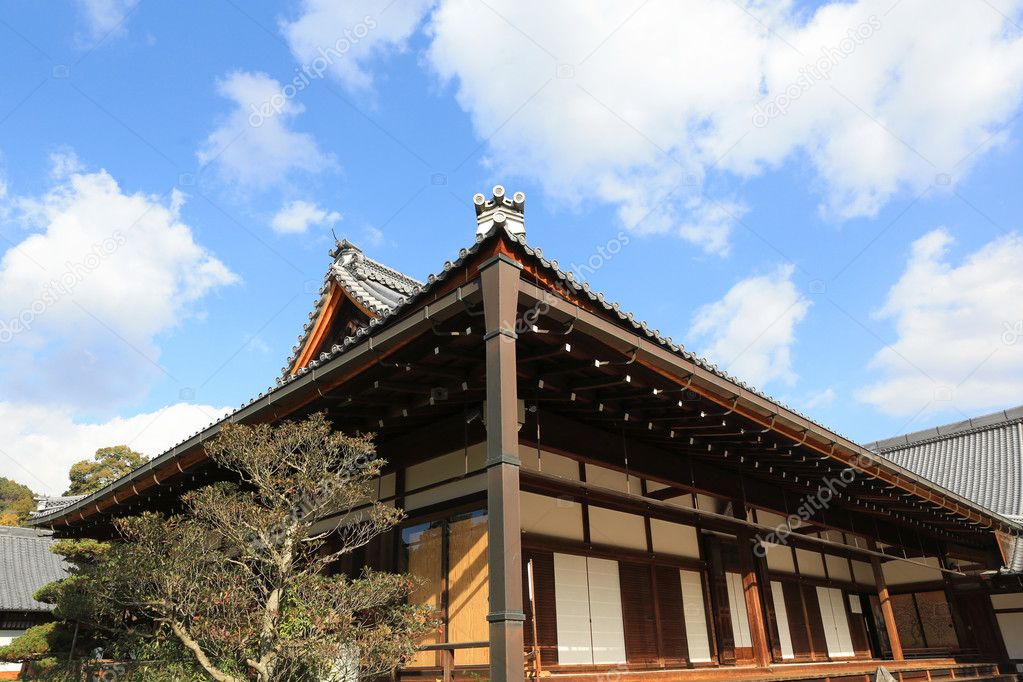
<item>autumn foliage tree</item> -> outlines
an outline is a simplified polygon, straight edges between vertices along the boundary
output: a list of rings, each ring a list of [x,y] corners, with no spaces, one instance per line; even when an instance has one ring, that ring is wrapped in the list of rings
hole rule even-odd
[[[132,471],[148,461],[146,456],[133,450],[124,444],[98,449],[91,460],[87,459],[74,463],[69,472],[70,486],[65,495],[77,495],[95,492]]]
[[[87,579],[79,578],[66,598],[80,601],[78,615],[128,638],[166,638],[190,656],[198,669],[219,682],[352,679],[387,673],[406,662],[416,650],[416,643],[431,625],[428,607],[407,604],[414,583],[408,576],[368,571],[358,576],[332,575],[327,566],[394,526],[401,518],[400,510],[373,501],[374,483],[384,463],[376,455],[371,437],[335,433],[324,417],[318,415],[304,422],[269,426],[228,425],[206,448],[215,463],[236,475],[238,482],[211,485],[184,495],[184,511],[172,516],[148,513],[115,522],[124,541],[112,543]]]
[[[35,507],[33,492],[26,486],[10,479],[0,477],[0,525],[7,526],[18,526],[29,514]]]

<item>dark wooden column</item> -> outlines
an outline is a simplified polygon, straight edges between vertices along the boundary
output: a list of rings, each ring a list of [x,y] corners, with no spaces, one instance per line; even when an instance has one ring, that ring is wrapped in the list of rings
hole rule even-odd
[[[771,661],[771,651],[768,643],[766,621],[761,590],[767,588],[758,578],[751,536],[746,532],[738,534],[739,558],[743,589],[747,611],[755,664],[759,667],[766,667]]]
[[[878,596],[892,654],[893,660],[898,661],[905,660],[891,602],[880,559],[874,555],[871,560]],[[868,546],[871,551],[878,552],[875,540],[870,540]]]
[[[490,681],[524,680],[523,588],[521,581],[521,537],[518,438],[518,413],[516,355],[516,324],[521,265],[500,253],[480,265],[486,327],[485,339],[486,365],[486,415],[487,441],[489,603],[488,621],[490,625]]]

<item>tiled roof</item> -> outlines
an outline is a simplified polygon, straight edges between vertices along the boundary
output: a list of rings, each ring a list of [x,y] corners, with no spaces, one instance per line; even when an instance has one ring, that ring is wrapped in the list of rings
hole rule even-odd
[[[335,275],[333,266],[326,276],[320,298],[284,372],[271,387],[241,405],[238,409],[185,438],[179,443],[128,476],[132,477],[152,470],[175,456],[185,444],[221,424],[235,421],[237,414],[260,401],[269,400],[274,393],[309,373],[339,358],[412,310],[489,242],[501,235],[521,245],[526,255],[537,259],[540,268],[551,275],[567,293],[589,302],[603,310],[622,325],[727,382],[773,404],[781,410],[846,441],[850,441],[812,419],[723,371],[716,365],[694,354],[621,308],[620,304],[608,300],[603,293],[594,291],[587,283],[577,281],[573,273],[560,270],[558,261],[545,258],[541,249],[529,246],[523,232],[501,220],[489,222],[485,230],[477,232],[474,243],[468,248],[461,248],[455,261],[446,261],[439,272],[430,275],[425,283],[420,283],[364,256],[351,262],[372,263],[374,272],[379,267],[417,286],[416,290],[406,297],[398,297],[391,308],[339,343],[324,351],[292,375],[290,370],[324,303]],[[111,490],[123,484],[124,480],[118,480],[86,499],[84,503],[98,501]],[[345,240],[330,254],[337,264],[346,249],[355,247]],[[61,515],[55,512],[38,522],[50,522]]]
[[[1016,520],[1023,520],[1023,406],[1014,409],[982,416],[872,443],[865,446],[899,465],[988,509]]]
[[[49,551],[53,542],[52,533],[29,528],[0,527],[0,611],[49,611],[53,606],[33,600],[32,596],[37,589],[48,583],[66,576],[67,572],[60,557]]]
[[[371,312],[374,317],[382,317],[387,315],[408,298],[416,294],[423,287],[423,283],[368,257],[356,246],[347,240],[342,240],[329,254],[334,259],[326,275],[316,303],[286,365],[282,370],[285,377],[289,374],[319,317],[334,283],[338,284],[358,305]]]
[[[33,516],[47,514],[67,507],[83,499],[89,495],[86,494],[78,495],[57,497],[49,496],[37,496],[34,498],[38,508],[30,514]]]

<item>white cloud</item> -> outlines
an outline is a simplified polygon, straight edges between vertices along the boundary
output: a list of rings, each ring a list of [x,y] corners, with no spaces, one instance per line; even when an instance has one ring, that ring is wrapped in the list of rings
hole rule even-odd
[[[870,367],[883,377],[863,389],[859,397],[892,415],[912,415],[921,411],[958,410],[967,414],[988,408],[1019,404],[1023,389],[1023,287],[1023,237],[1013,233],[991,241],[956,264],[948,257],[953,238],[944,230],[935,230],[915,241],[904,274],[890,290],[878,318],[893,321],[898,339],[873,357]]]
[[[191,228],[180,220],[180,209],[185,198],[175,191],[169,198],[126,193],[105,170],[92,173],[73,173],[41,197],[13,199],[20,224],[13,227],[29,234],[0,256],[0,381],[7,396],[19,395],[19,402],[98,409],[141,395],[154,375],[160,377],[158,335],[175,327],[207,293],[238,279],[223,263],[195,242]]]
[[[279,233],[286,234],[294,234],[305,233],[310,226],[327,226],[341,219],[341,214],[335,211],[328,211],[313,203],[300,200],[295,200],[284,206],[276,213],[271,222],[273,229]]]
[[[87,24],[90,37],[92,41],[101,40],[109,36],[117,36],[125,34],[124,24],[127,16],[138,4],[138,0],[77,0]]]
[[[364,64],[371,59],[388,53],[403,51],[409,38],[433,0],[351,0],[344,2],[329,0],[303,0],[299,17],[293,21],[282,21],[280,27],[295,57],[303,66],[303,79],[321,77],[328,72],[352,90],[366,90],[374,80]]]
[[[315,173],[337,167],[333,157],[322,151],[312,135],[290,129],[291,123],[305,108],[294,99],[295,93],[264,73],[236,71],[229,74],[218,83],[218,92],[235,104],[234,108],[209,135],[197,153],[201,166],[213,165],[225,180],[252,189],[263,189],[285,182],[292,173]]]
[[[733,219],[703,193],[711,168],[742,177],[760,175],[795,159],[815,168],[823,212],[837,218],[873,215],[897,193],[921,191],[944,172],[956,183],[983,154],[986,141],[1000,142],[999,130],[1018,110],[1023,89],[1023,37],[1007,17],[1020,17],[1021,0],[1004,0],[998,8],[951,0],[904,0],[892,9],[891,0],[836,1],[808,12],[788,0],[731,3],[709,0],[675,3],[514,0],[443,0],[429,22],[428,62],[441,77],[455,82],[457,99],[485,143],[493,173],[534,177],[550,193],[573,205],[593,196],[617,206],[623,223],[646,232],[674,233],[712,253],[725,253]],[[770,105],[787,112],[773,117]]]
[[[791,385],[797,379],[791,367],[791,348],[795,340],[795,327],[807,314],[811,303],[796,289],[792,281],[793,267],[787,264],[766,275],[749,277],[738,282],[720,300],[702,307],[697,311],[687,338],[696,340],[709,360],[739,379],[761,387],[775,380]]]
[[[363,231],[363,239],[368,247],[375,248],[382,246],[385,242],[385,233],[380,229],[370,225],[367,225]]]
[[[16,405],[0,402],[0,475],[26,484],[36,492],[58,495],[63,493],[69,484],[68,471],[72,464],[82,459],[91,458],[99,447],[124,444],[152,458],[230,411],[226,408],[179,403],[154,411],[123,418],[119,417],[103,422],[78,421],[66,410],[55,409],[50,405]]]
[[[835,401],[836,393],[831,387],[813,393],[806,397],[802,402],[804,409],[809,410],[830,405]]]

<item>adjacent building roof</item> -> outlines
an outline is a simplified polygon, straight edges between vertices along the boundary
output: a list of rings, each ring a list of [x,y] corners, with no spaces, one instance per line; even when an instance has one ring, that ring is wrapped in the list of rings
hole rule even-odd
[[[34,499],[37,505],[36,509],[32,514],[33,516],[38,515],[47,514],[67,507],[83,499],[89,495],[84,494],[58,497],[48,496],[36,496]]]
[[[31,612],[49,611],[53,606],[33,600],[33,593],[45,584],[67,576],[62,559],[49,550],[54,541],[51,532],[28,528],[0,527],[0,611]]]
[[[1023,406],[936,427],[867,444],[866,447],[907,469],[986,508],[1017,521],[1023,520]]]
[[[346,239],[337,243],[337,247],[330,252],[333,262],[329,268],[316,303],[286,365],[282,370],[285,377],[291,372],[298,357],[308,341],[316,322],[323,312],[334,285],[338,285],[348,297],[372,319],[385,317],[407,299],[420,291],[424,283],[366,256],[356,245]]]

